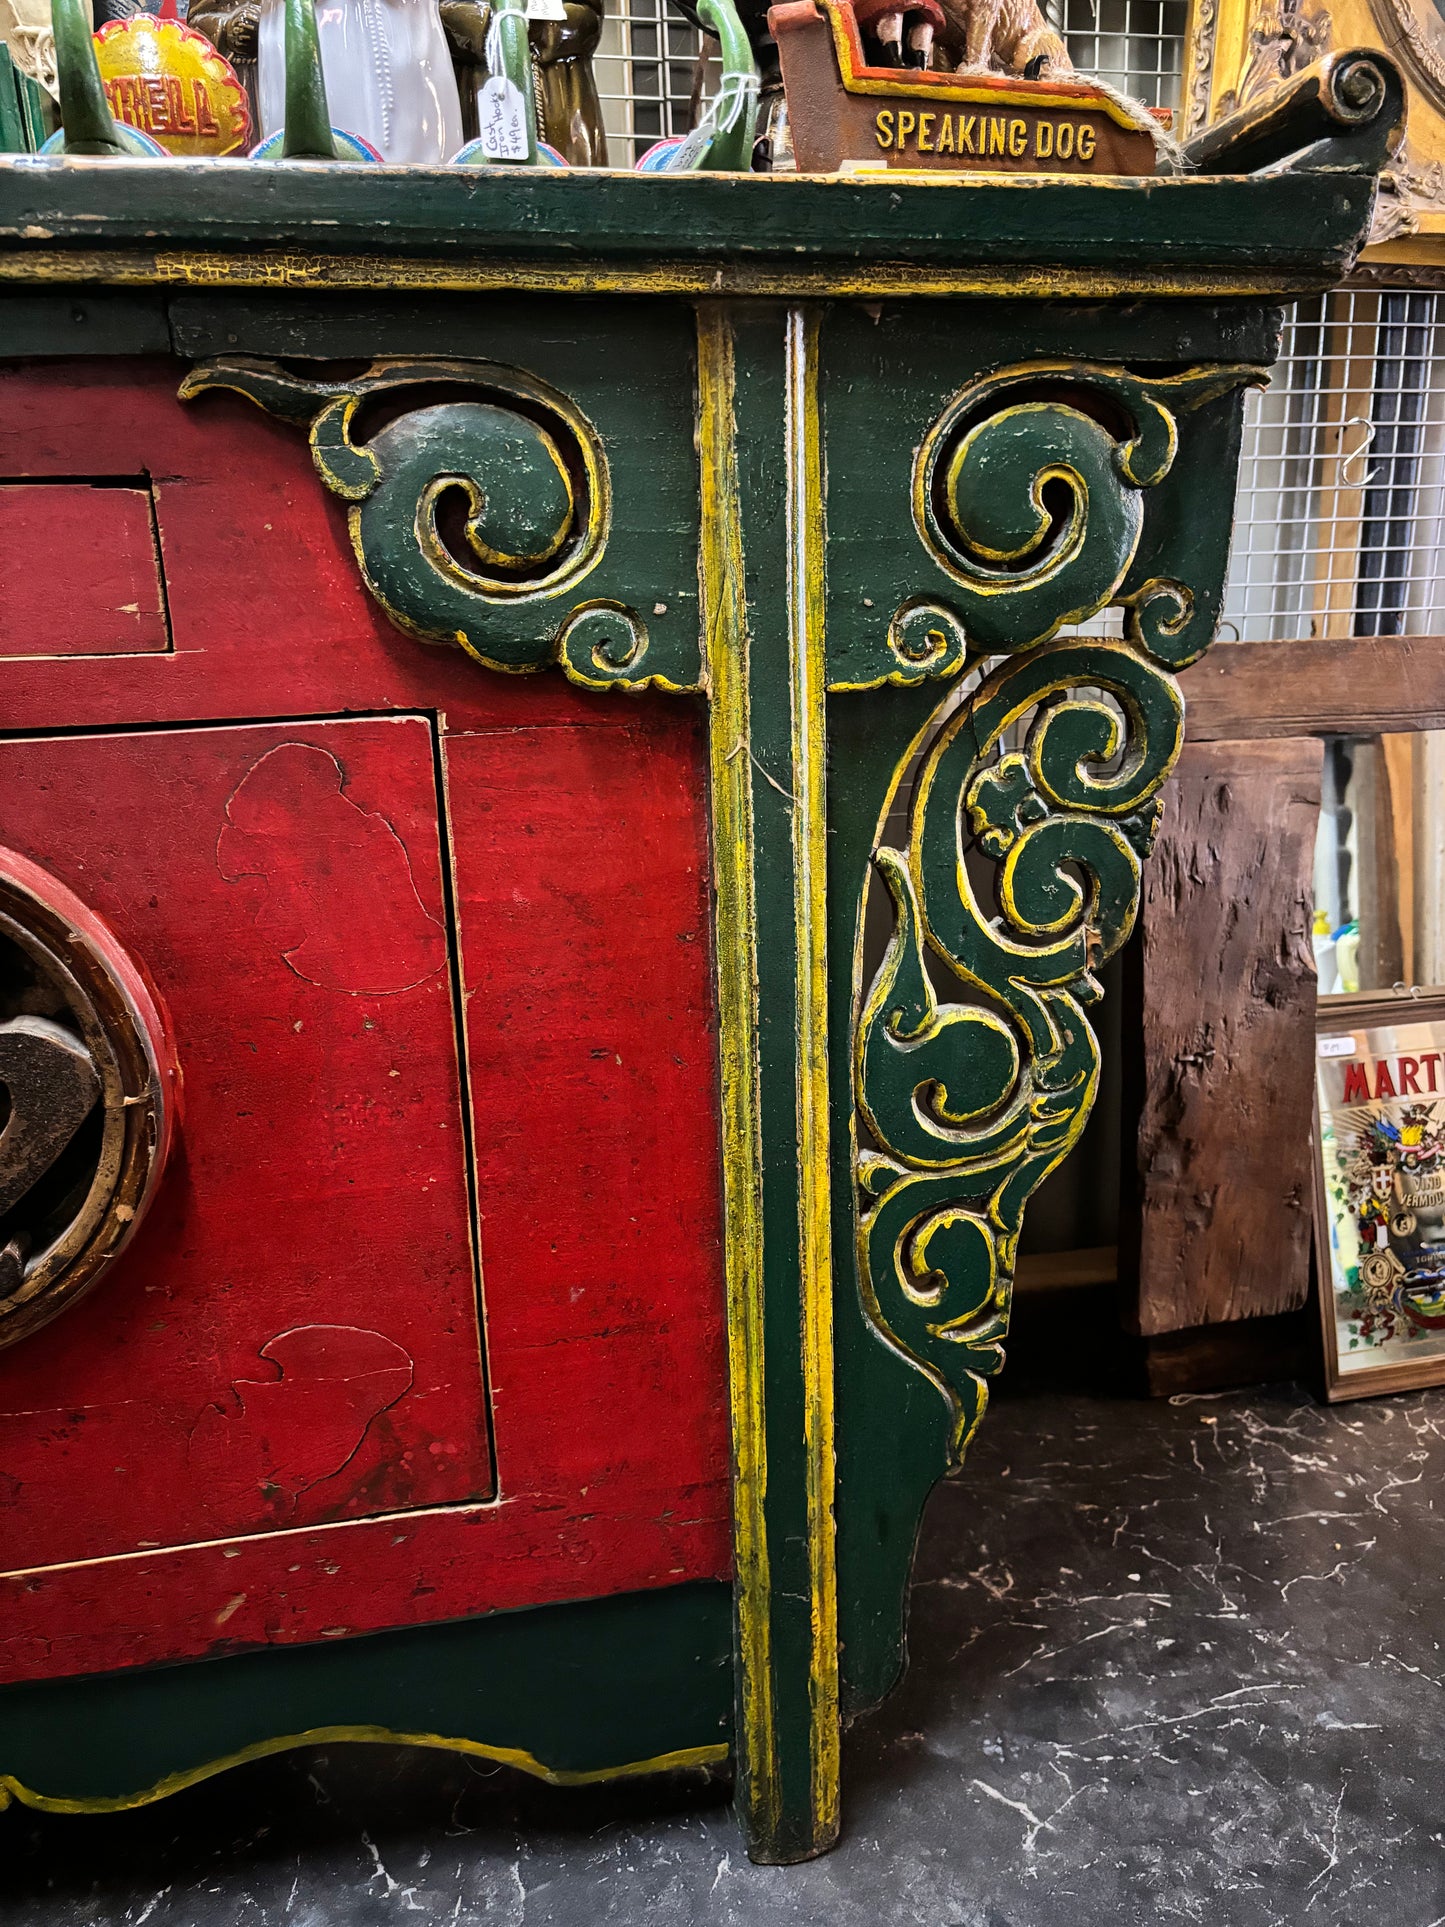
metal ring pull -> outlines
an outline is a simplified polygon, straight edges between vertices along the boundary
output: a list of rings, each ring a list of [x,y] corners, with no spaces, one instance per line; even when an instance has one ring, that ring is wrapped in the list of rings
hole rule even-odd
[[[155,1192],[169,1147],[179,1074],[164,1017],[138,966],[108,927],[63,884],[18,853],[0,848],[0,1349],[38,1330],[90,1288],[136,1230]]]

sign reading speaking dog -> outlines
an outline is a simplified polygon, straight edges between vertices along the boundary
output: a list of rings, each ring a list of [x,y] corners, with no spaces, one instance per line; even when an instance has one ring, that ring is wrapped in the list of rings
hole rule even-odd
[[[1017,173],[1151,175],[1156,171],[1157,145],[1146,114],[1040,56],[1026,64],[1056,69],[1037,79],[1014,73],[871,65],[850,0],[786,0],[769,11],[768,24],[778,48],[797,169],[801,172],[891,169]]]

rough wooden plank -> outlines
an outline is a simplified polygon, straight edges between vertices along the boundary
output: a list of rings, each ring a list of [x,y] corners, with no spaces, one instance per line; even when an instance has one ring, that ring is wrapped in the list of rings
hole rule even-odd
[[[1231,1389],[1273,1380],[1318,1378],[1318,1325],[1303,1309],[1268,1317],[1251,1317],[1230,1323],[1161,1334],[1142,1341],[1142,1390],[1154,1398]]]
[[[1199,742],[1330,734],[1368,735],[1445,728],[1445,635],[1222,644],[1182,676],[1189,739]]]
[[[1315,975],[1310,944],[1312,855],[1320,800],[1322,747],[1315,741],[1189,745],[1167,792],[1157,852],[1146,873],[1134,962],[1141,1021],[1126,1042],[1132,1092],[1125,1105],[1125,1131],[1136,1131],[1136,1153],[1124,1166],[1136,1173],[1121,1229],[1121,1274],[1133,1289],[1132,1323],[1146,1335],[1290,1310],[1303,1302],[1307,1287],[1311,1192],[1309,1156]]]

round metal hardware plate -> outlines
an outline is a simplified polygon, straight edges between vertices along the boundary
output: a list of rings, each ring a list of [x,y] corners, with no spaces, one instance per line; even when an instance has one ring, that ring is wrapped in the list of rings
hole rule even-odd
[[[178,1073],[164,1019],[143,974],[112,932],[64,885],[25,857],[0,848],[0,1349],[37,1331],[91,1288],[139,1225],[158,1184],[170,1141]]]

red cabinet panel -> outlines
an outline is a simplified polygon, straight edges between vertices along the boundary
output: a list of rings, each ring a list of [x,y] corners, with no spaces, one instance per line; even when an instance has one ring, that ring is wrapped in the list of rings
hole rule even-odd
[[[731,1564],[726,1380],[701,719],[639,703],[585,726],[504,727],[441,738],[478,1190],[497,1466],[494,1497],[447,1500],[484,1477],[482,1387],[466,1258],[459,1255],[460,1167],[424,1155],[429,1134],[455,1147],[455,1059],[443,1052],[442,977],[387,993],[338,984],[341,950],[314,933],[356,927],[368,980],[410,981],[426,929],[399,888],[401,942],[379,929],[373,859],[358,872],[338,834],[312,838],[314,889],[276,888],[278,795],[341,822],[339,795],[382,849],[381,816],[403,844],[422,910],[441,920],[430,731],[417,717],[0,741],[0,831],[100,909],[159,982],[175,1021],[185,1086],[177,1147],[136,1241],[91,1296],[0,1361],[0,1679],[42,1678],[309,1640],[727,1575]],[[169,815],[142,810],[155,779],[135,777],[158,752],[171,777]],[[315,1190],[290,1181],[303,1142],[321,1158]],[[404,1368],[391,1343],[410,1356],[416,1379],[391,1405]],[[210,1208],[215,1184],[232,1186],[228,1213]],[[337,1462],[372,1412],[355,1458]],[[73,1562],[79,1543],[115,1549]]]
[[[395,718],[60,738],[0,744],[0,817],[8,843],[47,866],[104,918],[150,972],[173,1023],[183,1082],[180,1140],[146,1223],[96,1291],[51,1326],[0,1356],[0,1542],[5,1567],[40,1565],[477,1497],[491,1490],[446,920],[442,896],[433,736],[425,719]]]
[[[685,724],[664,751],[660,730],[634,745],[608,729],[548,730],[544,754],[556,780],[538,782],[539,741],[517,731],[453,735],[444,738],[472,1078],[499,1476],[504,1493],[537,1461],[584,1487],[596,1477],[599,1441],[612,1461],[643,1473],[678,1518],[713,1502],[704,1488],[727,1455],[724,1348],[706,854],[697,789],[677,779],[701,743]],[[544,1391],[561,1332],[571,1355],[566,1423]]]
[[[305,441],[236,397],[180,405],[181,364],[163,362],[0,369],[0,476],[146,473],[153,481],[173,646],[98,658],[0,661],[4,726],[38,734],[0,743],[0,837],[72,887],[141,959],[171,1011],[184,1081],[175,1152],[134,1243],[88,1298],[0,1358],[0,1680],[57,1677],[728,1576],[732,1550],[702,707],[674,697],[613,700],[571,689],[557,674],[503,678],[394,630],[360,584],[341,505],[318,487]]]
[[[0,485],[0,557],[4,558],[4,584],[0,602],[0,657],[94,656],[166,650],[168,642],[150,490],[142,483],[132,487],[102,487],[79,483]]]

